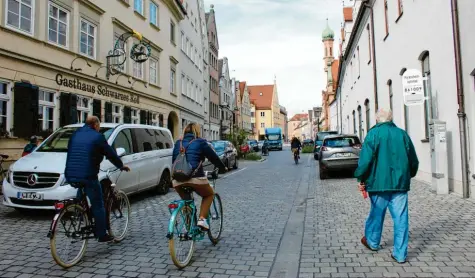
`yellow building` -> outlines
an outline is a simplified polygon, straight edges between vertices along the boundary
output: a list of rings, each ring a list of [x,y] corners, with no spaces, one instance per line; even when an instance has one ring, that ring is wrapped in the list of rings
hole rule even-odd
[[[275,80],[273,85],[264,85],[248,86],[249,95],[250,95],[251,102],[254,106],[254,124],[255,128],[254,137],[257,140],[263,140],[265,136],[265,128],[276,127],[282,128],[283,133],[285,125],[283,124],[278,97],[276,82]]]

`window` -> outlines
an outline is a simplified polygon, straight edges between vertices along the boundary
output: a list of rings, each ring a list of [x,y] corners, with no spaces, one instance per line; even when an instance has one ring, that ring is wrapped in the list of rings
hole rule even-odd
[[[357,111],[358,109],[358,127],[359,125],[358,132],[359,138],[362,138],[363,127],[362,124],[362,110],[361,106],[358,106]]]
[[[185,75],[186,74],[182,73],[181,78],[181,93],[184,95],[186,95],[186,82]]]
[[[261,124],[261,128],[265,128],[265,123],[261,123],[260,126]]]
[[[115,149],[120,148],[124,148],[125,150],[125,155],[129,155],[134,153],[133,148],[132,137],[131,130],[129,129],[123,129],[125,130],[120,131],[114,140],[112,147]]]
[[[78,119],[78,123],[84,123],[87,117],[91,112],[90,105],[90,99],[89,99],[85,97],[78,97],[77,100],[77,109]]]
[[[152,113],[152,120],[151,125],[154,126],[159,126],[159,122],[158,118],[157,113]]]
[[[195,102],[198,102],[199,97],[198,86],[196,83],[195,88],[195,99],[194,97]]]
[[[9,26],[29,34],[33,34],[34,24],[34,0],[9,0],[5,1],[7,6],[7,26]]]
[[[150,2],[149,8],[150,14],[150,23],[156,26],[159,26],[158,21],[158,14],[159,10],[157,5],[151,1]]]
[[[198,56],[198,52],[196,48],[195,50],[194,59],[195,65],[198,65],[199,61]]]
[[[355,112],[354,109],[352,113],[353,117],[353,126],[354,130],[353,133],[355,134],[357,133],[356,124],[356,119]]]
[[[425,131],[425,138],[428,139],[429,137],[429,127],[430,119],[437,118],[437,113],[436,100],[435,102],[431,87],[431,82],[429,54],[428,52],[424,52],[421,60],[422,62],[422,73],[426,80],[424,80],[424,96],[427,97],[427,101],[425,101],[424,109]]]
[[[149,61],[149,83],[157,85],[158,83],[158,61],[154,59],[151,58]]]
[[[204,112],[207,113],[208,111],[208,105],[209,105],[206,96],[204,99]]]
[[[95,46],[96,30],[96,26],[87,21],[83,19],[81,19],[80,40],[80,53],[95,59],[95,52],[96,48]]]
[[[367,29],[368,39],[368,55],[369,53],[368,65],[371,61],[372,54],[371,51],[371,39],[370,26],[371,25],[367,24],[367,28],[365,29]]]
[[[121,106],[119,105],[113,104],[113,110],[112,114],[113,118],[113,123],[121,123],[122,119]]]
[[[169,134],[165,132],[162,130],[154,130],[155,137],[156,141],[156,145],[158,149],[171,149],[173,145],[173,141]]]
[[[190,57],[193,62],[194,62],[194,50],[193,52],[194,48],[193,44],[191,44],[190,49]]]
[[[132,120],[131,122],[134,124],[139,124],[140,122],[140,116],[139,111],[138,109],[132,108],[130,111],[131,118]]]
[[[189,98],[190,97],[192,99],[194,99],[194,92],[195,94],[194,89],[194,81],[191,81],[190,92]]]
[[[186,53],[186,44],[185,35],[183,31],[181,34],[181,50]]]
[[[6,83],[1,83],[0,81],[0,136],[4,134],[4,133],[8,131],[7,127],[8,113],[8,104],[9,100],[8,91],[8,84]]]
[[[175,43],[175,24],[172,22],[170,22],[170,40],[174,45]]]
[[[388,7],[387,0],[384,0],[384,11],[385,21],[385,25],[386,37],[389,33],[388,18]]]
[[[139,13],[139,14],[144,15],[144,0],[134,0],[134,10]]]
[[[366,135],[367,133],[371,127],[370,118],[370,108],[369,101],[367,98],[365,101],[366,122]]]
[[[41,90],[39,92],[39,102],[38,111],[39,115],[38,117],[39,123],[39,127],[42,131],[44,130],[53,131],[54,129],[54,110],[55,104],[54,97],[54,93]]]
[[[189,78],[187,78],[186,81],[186,96],[187,96],[189,97],[191,93],[190,92],[190,87],[191,89],[190,85],[191,83]]]
[[[143,73],[144,69],[143,67],[144,63],[140,63],[133,61],[133,75],[134,77],[139,79],[143,79]]]
[[[393,109],[393,95],[392,84],[392,80],[388,80],[387,85],[388,83],[389,95],[389,105],[392,112]]]
[[[260,116],[263,117],[265,117],[265,112],[260,112]]]
[[[176,73],[175,69],[171,68],[170,71],[170,93],[175,93],[175,81]]]
[[[186,53],[189,58],[190,55],[190,42],[188,38],[186,40]]]
[[[48,37],[48,41],[52,42],[61,46],[67,47],[68,43],[67,38],[68,40],[69,17],[69,13],[65,10],[57,6],[50,2],[49,5],[49,9],[48,30],[49,28]]]
[[[357,52],[358,60],[357,58],[358,64],[358,78],[360,78],[361,67],[360,64],[360,50],[358,45],[357,48]]]

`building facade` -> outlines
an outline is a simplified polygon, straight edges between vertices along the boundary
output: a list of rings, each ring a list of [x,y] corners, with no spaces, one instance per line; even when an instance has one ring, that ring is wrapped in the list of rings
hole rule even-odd
[[[198,123],[202,128],[204,125],[204,96],[205,84],[203,78],[203,57],[205,53],[203,50],[200,10],[201,1],[193,1],[183,1],[187,14],[184,19],[180,22],[179,26],[181,35],[180,42],[179,72],[179,76],[180,92],[178,98],[180,105],[189,111],[193,111],[199,114],[199,116],[184,112],[181,113],[181,126],[184,127],[191,122]]]
[[[221,138],[225,139],[231,133],[232,129],[233,111],[232,102],[232,81],[230,77],[230,74],[228,58],[224,57],[223,59],[219,59],[218,63],[219,79],[220,105],[220,124]]]
[[[210,95],[209,102],[210,118],[209,122],[210,132],[210,139],[215,140],[219,139],[220,130],[219,93],[219,76],[218,67],[219,47],[217,29],[214,7],[214,5],[211,5],[211,9],[206,15],[207,26],[209,46],[208,58],[209,72],[209,77]]]
[[[46,136],[59,127],[83,121],[89,115],[96,115],[104,122],[129,123],[141,123],[168,127],[176,139],[181,132],[181,118],[201,118],[200,112],[194,111],[180,102],[180,90],[177,76],[180,71],[179,25],[188,14],[180,1],[169,0],[159,1],[147,0],[106,2],[97,0],[31,0],[27,1],[0,1],[0,108],[0,131],[1,135],[0,148],[17,160],[25,143],[22,139],[35,135]],[[109,59],[114,75],[107,75],[107,57],[117,44],[117,38],[124,34],[133,34],[133,30],[141,30],[139,34],[126,40],[121,51],[116,50],[114,58]],[[150,57],[143,63],[136,62],[129,57],[131,50],[138,54],[144,50],[144,44],[150,46]]]
[[[209,45],[208,38],[207,23],[205,13],[204,0],[199,0],[199,19],[201,40],[202,52],[202,73],[203,85],[202,89],[203,97],[203,112],[204,122],[202,128],[202,137],[207,139],[211,139],[210,128],[210,124],[209,101],[210,97],[209,72],[209,66],[208,62],[209,52]]]
[[[255,107],[255,113],[254,111],[255,119],[256,132],[253,137],[257,140],[264,140],[265,136],[265,128],[276,127],[281,127],[283,131],[285,126],[280,126],[281,122],[279,121],[280,115],[280,106],[278,100],[276,81],[275,80],[273,85],[262,85],[248,86],[248,89],[251,101]]]
[[[239,93],[237,96],[237,112],[237,127],[251,134],[251,102],[248,88],[247,84],[244,80],[243,82],[238,82]]]
[[[322,41],[324,45],[324,55],[323,59],[324,67],[324,71],[326,75],[326,88],[322,92],[322,115],[321,113],[322,129],[325,130],[330,130],[332,126],[331,121],[332,118],[330,109],[330,105],[334,102],[335,98],[336,91],[338,79],[338,74],[339,60],[334,58],[334,32],[329,26],[327,21],[327,27],[322,33]]]
[[[283,132],[284,140],[287,141],[288,139],[288,127],[287,122],[288,124],[287,112],[286,108],[284,106],[280,106],[280,124],[283,128]]]
[[[379,108],[392,108],[394,123],[407,131],[414,143],[420,162],[419,172],[416,178],[421,181],[431,183],[434,176],[442,174],[448,178],[448,186],[453,193],[467,197],[475,184],[474,167],[474,124],[475,99],[473,71],[475,64],[475,56],[473,52],[475,40],[471,29],[475,22],[475,2],[469,0],[449,1],[440,1],[436,6],[430,1],[369,0],[364,2],[373,9],[359,3],[355,4],[354,26],[350,36],[344,39],[345,50],[341,58],[341,66],[339,70],[339,86],[337,97],[342,132],[358,134],[363,140],[369,129],[375,124],[375,111]],[[449,168],[441,174],[433,169],[431,161],[432,154],[430,124],[432,120],[439,120],[446,123],[447,164]],[[402,74],[409,69],[418,69],[425,76],[423,90],[427,100],[421,106],[405,106],[403,98]],[[460,34],[460,53],[454,46],[454,41]],[[468,129],[467,137],[461,137],[460,126]],[[459,32],[453,23],[454,18],[458,18]],[[468,146],[464,148],[461,138],[468,140]],[[459,92],[464,92],[460,98],[456,97]],[[458,10],[453,7],[454,3],[458,3]],[[464,106],[468,119],[464,118]],[[464,160],[464,153],[468,154],[468,159]],[[459,126],[459,115],[462,120]]]
[[[312,135],[311,126],[309,120],[309,115],[305,113],[300,113],[302,114],[297,114],[292,117],[289,121],[287,125],[288,125],[288,130],[290,138],[290,139],[294,137],[298,138],[300,140],[311,139]]]

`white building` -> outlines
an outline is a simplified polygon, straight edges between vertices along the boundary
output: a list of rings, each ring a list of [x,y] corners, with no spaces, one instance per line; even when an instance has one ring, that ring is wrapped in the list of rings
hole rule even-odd
[[[338,103],[336,99],[330,104],[329,112],[330,110],[330,116],[329,114],[330,121],[330,125],[329,130],[334,131],[339,130],[339,126],[338,109],[337,105]]]
[[[219,81],[220,105],[221,134],[223,138],[224,137],[230,134],[232,129],[233,112],[231,103],[232,99],[232,81],[230,77],[229,61],[227,57],[222,58],[224,59],[219,59],[218,63]]]
[[[447,126],[447,157],[448,169],[447,174],[450,191],[460,195],[470,190],[470,183],[475,186],[475,181],[472,177],[475,167],[473,160],[475,156],[475,148],[471,147],[475,137],[475,104],[474,79],[470,74],[475,66],[475,37],[472,32],[475,21],[475,0],[423,0],[413,1],[391,0],[363,0],[359,8],[353,14],[353,25],[351,36],[344,37],[343,43],[345,50],[341,58],[339,73],[339,86],[337,92],[337,99],[342,133],[357,133],[363,140],[368,130],[375,124],[375,111],[379,108],[392,108],[395,124],[406,130],[413,140],[420,162],[417,179],[428,183],[432,182],[431,151],[429,140],[429,122],[433,119],[445,121]],[[458,6],[462,57],[462,70],[459,74],[462,78],[468,121],[468,143],[469,169],[463,172],[457,96],[457,77],[451,2],[458,2]],[[408,69],[419,69],[427,79],[424,83],[424,92],[429,99],[423,106],[405,106],[403,102],[402,74]],[[463,186],[463,175],[468,178]]]
[[[181,33],[180,48],[180,59],[179,68],[180,72],[179,77],[180,90],[181,94],[178,96],[181,105],[192,111],[199,113],[202,117],[197,117],[189,113],[181,112],[181,121],[183,129],[188,124],[192,122],[198,123],[202,127],[204,124],[204,91],[208,86],[204,84],[203,73],[204,64],[203,59],[204,53],[203,48],[201,24],[202,22],[200,12],[199,1],[185,1],[184,4],[188,15],[179,24]]]
[[[202,68],[203,90],[203,106],[204,124],[202,130],[203,134],[202,136],[207,139],[211,139],[210,131],[209,127],[210,127],[209,121],[210,123],[209,104],[210,88],[208,80],[209,80],[209,74],[208,55],[209,51],[207,27],[204,4],[204,0],[198,0],[199,6],[199,18],[201,42],[202,52],[202,62],[203,70]]]

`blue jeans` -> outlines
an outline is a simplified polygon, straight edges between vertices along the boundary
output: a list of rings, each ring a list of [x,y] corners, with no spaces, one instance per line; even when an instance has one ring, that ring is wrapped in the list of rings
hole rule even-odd
[[[405,261],[407,254],[409,235],[408,197],[407,192],[383,192],[379,193],[369,193],[371,204],[371,209],[365,225],[365,236],[369,246],[373,249],[379,248],[380,244],[384,220],[387,208],[389,208],[390,213],[394,223],[394,244],[393,255],[397,261],[401,262]]]
[[[106,215],[105,210],[101,184],[98,180],[94,180],[86,183],[85,190],[86,194],[90,201],[92,213],[95,221],[95,226],[96,230],[95,233],[96,237],[102,237],[106,235],[107,231]],[[82,197],[82,191],[78,189],[77,193],[77,197],[80,201]]]

